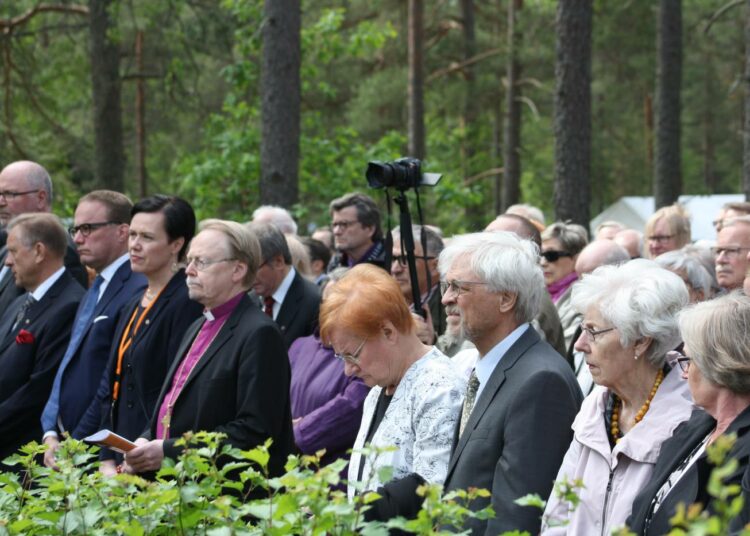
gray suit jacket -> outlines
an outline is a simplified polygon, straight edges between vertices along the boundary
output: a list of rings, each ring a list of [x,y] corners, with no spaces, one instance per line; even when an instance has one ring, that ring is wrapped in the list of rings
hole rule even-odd
[[[548,497],[564,455],[572,439],[571,425],[582,400],[581,392],[570,366],[530,327],[501,359],[476,402],[461,438],[456,430],[445,486],[446,490],[474,487],[487,489],[492,492],[491,501],[495,514],[494,520],[468,522],[463,529],[470,528],[473,535],[484,534],[493,535],[515,529],[539,533],[542,510],[531,507],[522,507],[514,504],[515,500],[529,493],[537,493],[543,498]],[[490,499],[480,499],[470,506],[475,510],[488,506]]]

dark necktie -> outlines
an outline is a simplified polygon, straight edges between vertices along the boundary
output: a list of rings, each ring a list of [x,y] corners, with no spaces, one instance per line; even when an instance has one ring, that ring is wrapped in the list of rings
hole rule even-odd
[[[475,403],[476,397],[480,383],[476,375],[475,370],[472,370],[467,386],[467,390],[462,410],[459,433],[459,438],[463,433],[464,429],[469,419]]]
[[[19,327],[23,321],[29,308],[36,300],[32,294],[28,293],[26,298],[21,307],[18,311],[14,324],[12,326],[11,331],[15,331]]]
[[[264,305],[264,311],[269,317],[273,318],[273,306],[275,302],[274,298],[272,296],[268,296],[263,299]]]

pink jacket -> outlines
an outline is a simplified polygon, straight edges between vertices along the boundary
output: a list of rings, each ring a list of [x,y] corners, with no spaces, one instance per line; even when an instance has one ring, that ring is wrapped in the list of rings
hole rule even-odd
[[[675,367],[663,380],[643,420],[631,429],[614,448],[610,448],[604,422],[604,413],[609,389],[599,386],[586,398],[573,424],[574,438],[563,460],[556,482],[582,480],[584,487],[577,492],[582,502],[573,511],[569,502],[558,499],[554,491],[548,501],[543,515],[542,534],[548,536],[561,534],[582,535],[610,535],[613,529],[623,526],[631,510],[634,498],[651,476],[662,443],[671,436],[677,425],[688,419],[694,407],[687,383],[681,376],[679,367]]]

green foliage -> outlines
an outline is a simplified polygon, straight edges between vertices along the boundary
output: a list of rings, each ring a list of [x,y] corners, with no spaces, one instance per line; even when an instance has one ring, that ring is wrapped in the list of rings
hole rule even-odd
[[[27,469],[30,479],[24,484],[16,473],[0,473],[0,535],[90,534],[163,535],[169,534],[248,535],[324,535],[387,534],[386,527],[398,527],[416,534],[448,534],[441,527],[461,527],[466,520],[474,517],[485,519],[492,514],[490,508],[474,513],[465,506],[475,499],[488,496],[488,492],[477,490],[451,492],[443,496],[439,486],[422,486],[419,491],[425,505],[414,520],[397,519],[384,523],[364,521],[363,514],[368,504],[379,497],[374,492],[362,493],[352,502],[341,489],[340,474],[346,464],[343,459],[320,469],[321,452],[313,456],[292,456],[286,464],[284,475],[273,479],[267,475],[270,443],[248,451],[240,451],[223,443],[221,434],[200,433],[188,434],[177,443],[186,448],[176,463],[166,459],[154,482],[124,474],[111,478],[102,476],[96,469],[96,449],[70,439],[63,442],[57,456],[60,472],[38,466],[35,461],[46,447],[31,443],[8,462]],[[378,456],[384,450],[364,449],[363,455]],[[259,492],[262,498],[249,499],[250,494]],[[360,489],[367,485],[359,482]]]

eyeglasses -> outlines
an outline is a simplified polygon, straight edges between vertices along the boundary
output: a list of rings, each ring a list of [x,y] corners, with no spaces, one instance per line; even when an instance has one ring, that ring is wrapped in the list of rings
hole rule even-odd
[[[186,260],[188,266],[192,264],[197,271],[204,271],[211,266],[218,263],[232,261],[237,259],[234,258],[227,258],[215,260],[208,260],[197,257],[193,258],[188,257]]]
[[[562,251],[549,250],[541,252],[541,256],[548,262],[554,262],[558,261],[562,257],[572,257],[572,254],[568,252]]]
[[[7,191],[0,191],[0,197],[4,198],[7,202],[9,200],[14,200],[17,196],[25,195],[38,192],[40,189],[33,189],[35,190],[21,191],[23,192]]]
[[[455,293],[456,297],[460,296],[463,293],[470,291],[470,286],[475,285],[487,285],[483,282],[468,281],[456,280],[451,280],[449,281],[445,280],[440,282],[440,286],[441,294],[445,295],[448,290]]]
[[[652,235],[647,237],[648,241],[659,242],[665,242],[673,238],[675,236],[673,235]]]
[[[605,328],[606,329],[597,330],[593,329],[581,324],[580,326],[583,335],[585,333],[590,342],[595,343],[597,342],[596,337],[599,335],[612,331],[616,329],[615,327]]]
[[[727,257],[737,257],[741,251],[750,250],[750,247],[712,247],[711,250],[715,257],[718,257],[723,254]]]
[[[331,225],[332,230],[333,229],[340,228],[343,230],[345,230],[352,225],[353,225],[360,222],[357,221],[351,221],[343,220],[335,222],[334,221]]]
[[[368,339],[363,339],[361,343],[357,349],[352,353],[334,353],[335,357],[343,362],[345,362],[354,365],[359,365],[359,356],[364,346]]]
[[[407,256],[404,254],[400,255],[395,255],[391,258],[393,262],[398,262],[402,266],[407,266]],[[435,259],[435,256],[421,256],[415,255],[414,258],[417,259],[421,259],[426,261]]]
[[[104,222],[85,223],[75,226],[69,227],[68,231],[70,235],[73,239],[79,231],[84,237],[88,237],[92,232],[100,228],[110,225],[120,225],[122,222],[109,221]]]
[[[679,366],[682,372],[687,373],[690,369],[692,358],[685,355],[679,351],[676,350],[667,352],[666,357],[671,366],[674,367],[675,365]]]

